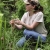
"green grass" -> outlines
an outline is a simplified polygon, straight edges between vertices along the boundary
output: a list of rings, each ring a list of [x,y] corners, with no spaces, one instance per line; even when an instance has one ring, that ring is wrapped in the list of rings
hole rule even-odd
[[[3,42],[1,39],[1,49],[0,50],[4,49],[5,50],[29,50],[31,48],[27,46],[29,46],[29,41],[28,43],[29,40],[26,41],[23,47],[19,48],[16,47],[16,43],[23,35],[22,36],[22,31],[18,30],[14,30],[13,32],[12,28],[7,28],[9,29],[6,28],[2,30],[4,31],[1,33],[3,33],[1,37],[5,38],[4,39]],[[48,43],[44,44],[46,45],[41,45],[43,46],[43,50],[50,50],[50,44]],[[37,42],[37,46],[36,44],[35,50],[37,49],[38,45],[38,40]],[[5,31],[5,29],[6,29],[6,30]],[[34,48],[33,47],[33,49],[34,49]]]
[[[27,40],[25,43],[23,47],[19,48],[16,46],[16,44],[18,41],[23,36],[23,30],[18,30],[18,29],[13,30],[12,27],[10,27],[8,28],[6,27],[6,18],[5,21],[2,21],[2,16],[0,17],[0,50],[31,50],[31,49],[34,49],[37,50],[38,47],[38,44],[39,44],[39,38],[38,38],[37,42],[35,42],[35,43],[37,43],[35,47],[33,45],[30,45],[30,44],[34,43],[34,42],[31,42],[29,41],[30,39]],[[40,43],[42,49],[43,48],[42,50],[50,50],[50,41],[49,40],[50,40],[50,37],[48,35],[47,42],[45,44],[42,45],[42,43]],[[2,27],[2,22],[4,22],[4,27]],[[30,47],[30,46],[32,46]],[[31,48],[31,47],[33,47]]]
[[[22,30],[12,30],[11,26],[10,28],[6,28],[6,20],[5,22],[5,26],[1,32],[2,32],[1,35],[2,33],[1,39],[3,36],[3,40],[1,40],[1,44],[0,42],[1,46],[0,50],[4,49],[5,50],[30,50],[29,44],[29,40],[26,41],[23,47],[19,48],[16,47],[16,43],[23,35],[21,34],[23,34]],[[50,50],[50,44],[48,43],[44,44],[46,45],[42,45],[43,49],[44,50]],[[38,41],[37,39],[37,43],[35,47],[35,50],[38,48]],[[39,38],[38,37],[38,39],[39,39]],[[30,43],[31,43],[31,42],[30,41]],[[34,49],[34,48],[33,47],[33,49]]]

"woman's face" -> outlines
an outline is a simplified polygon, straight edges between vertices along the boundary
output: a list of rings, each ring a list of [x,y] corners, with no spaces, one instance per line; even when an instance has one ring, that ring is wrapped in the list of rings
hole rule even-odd
[[[30,4],[26,4],[25,7],[26,7],[26,11],[29,11],[34,10],[34,6],[33,6]]]

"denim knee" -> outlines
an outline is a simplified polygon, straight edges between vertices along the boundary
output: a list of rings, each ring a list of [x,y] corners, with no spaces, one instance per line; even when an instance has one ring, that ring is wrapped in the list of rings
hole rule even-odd
[[[23,32],[23,33],[25,36],[27,32],[26,28]]]
[[[16,44],[16,46],[21,47],[23,46],[26,40],[25,37],[22,37]]]
[[[29,33],[29,32],[26,28],[23,33],[26,39],[27,40],[32,37]]]

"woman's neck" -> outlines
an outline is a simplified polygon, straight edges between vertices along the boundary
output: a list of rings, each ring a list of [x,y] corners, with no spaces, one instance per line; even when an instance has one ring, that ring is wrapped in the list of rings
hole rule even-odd
[[[38,12],[40,11],[35,12],[31,11],[29,11],[29,16],[33,16],[32,15],[37,13]]]
[[[29,16],[31,16],[35,13],[33,11],[29,11]]]

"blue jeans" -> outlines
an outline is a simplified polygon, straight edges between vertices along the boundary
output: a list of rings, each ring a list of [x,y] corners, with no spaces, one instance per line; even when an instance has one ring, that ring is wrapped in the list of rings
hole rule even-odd
[[[46,41],[46,37],[45,37],[38,33],[32,30],[29,30],[25,29],[23,33],[24,35],[16,44],[17,46],[22,47],[24,45],[25,41],[29,39],[30,38],[35,38],[33,39],[37,40],[39,36],[42,42],[44,42]]]

